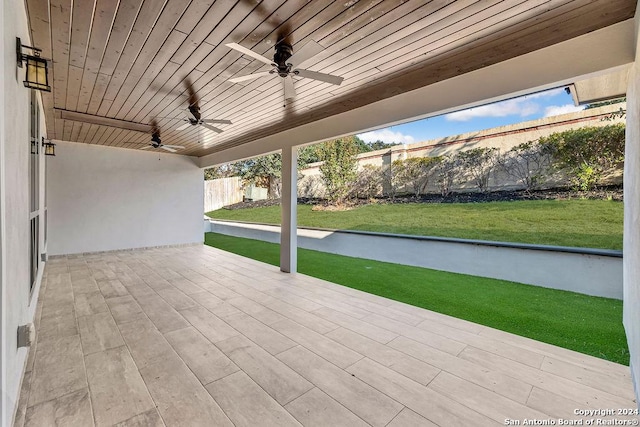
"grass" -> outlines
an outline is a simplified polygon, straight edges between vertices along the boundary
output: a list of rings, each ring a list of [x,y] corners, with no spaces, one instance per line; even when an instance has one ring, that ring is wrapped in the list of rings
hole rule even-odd
[[[600,200],[542,200],[503,202],[435,204],[372,204],[345,211],[313,211],[310,205],[298,205],[298,225],[303,226],[338,229],[361,230],[416,235],[450,237],[564,246],[583,247],[621,250],[623,229],[623,202]],[[231,210],[222,209],[206,213],[210,218],[280,224],[280,206]]]
[[[622,301],[579,294],[504,281],[343,256],[302,249],[298,249],[298,271],[304,274],[452,316],[623,364],[629,365],[629,354],[624,330],[622,324]],[[205,233],[205,244],[273,265],[279,265],[279,245],[260,241],[211,233]]]

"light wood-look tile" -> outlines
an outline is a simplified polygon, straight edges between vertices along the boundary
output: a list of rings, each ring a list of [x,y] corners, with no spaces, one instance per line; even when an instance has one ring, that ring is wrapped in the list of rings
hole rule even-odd
[[[141,374],[151,394],[164,421],[167,425],[188,426],[234,426],[195,376],[176,354],[159,360],[140,369]]]
[[[515,376],[510,376],[496,369],[483,369],[478,365],[462,358],[453,356],[404,337],[399,337],[388,344],[393,348],[455,375],[521,403],[525,403],[533,385]]]
[[[282,352],[297,345],[295,342],[280,333],[248,315],[243,313],[237,313],[224,317],[224,321],[268,352],[274,355]]]
[[[364,382],[309,351],[299,346],[280,354],[278,358],[338,402],[373,426],[386,426],[399,412],[404,406]]]
[[[34,320],[38,338],[29,352],[15,427],[26,425],[118,425],[123,427],[177,425],[327,425],[372,426],[503,425],[506,418],[515,420],[549,418],[580,419],[573,410],[634,407],[629,368],[582,354],[432,312],[299,274],[287,275],[272,266],[202,245],[78,255],[51,259],[46,266]],[[168,8],[175,14],[180,9],[178,0]],[[89,126],[83,132],[96,132],[98,128]],[[106,8],[99,4],[96,14]]]
[[[100,313],[96,314],[80,317],[78,319],[80,333],[83,349],[85,355],[125,345],[118,328],[113,318],[110,313]]]
[[[108,426],[125,420],[154,408],[154,404],[150,397],[136,365],[125,346],[91,354],[85,357],[86,368],[96,426]]]
[[[165,358],[170,357],[175,355],[174,350],[165,338],[149,320],[144,321],[132,322],[119,325],[120,332],[125,341],[139,369]]]
[[[274,329],[298,343],[303,345],[318,355],[338,366],[343,368],[352,364],[364,356],[326,337],[287,319],[272,325]]]
[[[78,317],[107,312],[110,311],[100,291],[86,292],[88,293],[75,294],[75,304],[76,314]]]
[[[72,335],[37,343],[37,353],[35,358],[34,373],[31,383],[28,406],[57,398],[86,387],[87,381],[84,366],[82,349],[79,335]]]
[[[237,336],[216,344],[232,360],[273,398],[283,406],[312,388],[312,384],[289,367],[257,345],[242,336]]]
[[[370,425],[316,387],[286,405],[285,408],[301,423],[305,426],[310,427],[335,426],[336,427],[366,427]]]
[[[325,335],[326,336],[379,363],[424,385],[428,384],[442,370],[399,351],[343,328],[340,328]]]
[[[145,295],[136,297],[138,303],[144,312],[157,328],[161,332],[168,332],[174,330],[181,329],[189,326],[188,322],[175,310],[158,295]]]
[[[458,403],[453,400],[403,376],[377,363],[365,358],[347,369],[351,374],[390,397],[438,425],[459,426],[465,426],[476,425],[480,426],[499,425],[483,415]]]
[[[120,325],[129,322],[139,322],[147,320],[148,318],[132,295],[128,295],[120,297],[108,298],[106,302],[116,323]]]
[[[209,392],[221,406],[236,427],[269,426],[275,427],[288,426],[301,426],[296,420],[249,377],[245,373],[240,371],[210,384],[206,387]]]
[[[240,334],[238,332],[222,320],[203,307],[197,306],[180,312],[184,317],[190,323],[212,342],[215,343]]]
[[[386,427],[437,427],[437,425],[416,413],[405,407]]]
[[[165,337],[169,343],[204,386],[205,385],[235,372],[240,369],[230,359],[193,327],[182,329],[166,333]]]
[[[94,425],[94,423],[88,389],[86,388],[30,407],[27,410],[24,427],[59,426],[74,426],[81,427]]]

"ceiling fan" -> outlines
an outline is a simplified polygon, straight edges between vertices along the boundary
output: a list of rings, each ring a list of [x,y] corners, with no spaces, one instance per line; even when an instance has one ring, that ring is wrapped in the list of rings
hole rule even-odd
[[[175,130],[181,131],[186,129],[190,126],[200,126],[217,133],[223,132],[223,130],[210,124],[210,123],[225,124],[231,124],[232,122],[228,120],[216,119],[202,119],[199,104],[199,99],[194,90],[190,80],[188,77],[185,81],[189,97],[189,104],[188,109],[191,114],[191,117],[186,117],[181,120],[185,122]]]
[[[271,60],[259,54],[236,43],[230,43],[225,46],[238,51],[273,67],[270,71],[260,72],[234,78],[230,79],[231,82],[236,83],[270,75],[282,78],[285,104],[287,100],[295,98],[295,92],[293,76],[312,79],[336,85],[340,85],[344,79],[341,77],[329,74],[298,68],[303,63],[325,50],[326,49],[316,42],[312,40],[301,47],[298,52],[294,54],[292,45],[284,41],[276,44],[275,49],[274,59]]]
[[[151,139],[151,144],[145,147],[141,148],[142,150],[151,149],[155,149],[160,148],[173,153],[177,152],[178,148],[179,149],[185,148],[183,146],[167,145],[162,144],[160,136],[160,130],[157,124],[154,120],[152,123],[153,131]]]

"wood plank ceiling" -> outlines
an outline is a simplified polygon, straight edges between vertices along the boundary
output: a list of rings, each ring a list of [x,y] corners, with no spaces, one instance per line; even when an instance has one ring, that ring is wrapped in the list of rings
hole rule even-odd
[[[52,59],[53,92],[44,95],[48,136],[53,139],[138,149],[149,143],[150,135],[118,128],[62,119],[53,108],[146,124],[156,118],[161,129],[163,143],[186,146],[179,154],[201,156],[317,120],[548,46],[633,17],[637,2],[630,0],[296,0],[26,0],[34,45],[43,48],[43,57]],[[297,49],[311,39],[326,47],[326,51],[304,64],[307,69],[335,74],[346,78],[340,87],[308,79],[296,80],[297,98],[284,107],[280,79],[262,78],[242,84],[229,83],[228,78],[270,69],[265,65],[224,46],[233,41],[271,58],[274,45],[284,37]],[[233,124],[219,125],[225,131],[218,135],[193,126],[180,132],[176,130],[187,113],[189,85],[197,92],[203,118],[229,119]]]

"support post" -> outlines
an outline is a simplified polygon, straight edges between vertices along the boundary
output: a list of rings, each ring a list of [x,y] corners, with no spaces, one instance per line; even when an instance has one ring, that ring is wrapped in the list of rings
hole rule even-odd
[[[281,173],[282,179],[281,206],[281,237],[280,260],[280,270],[289,273],[296,273],[297,269],[297,147],[290,147],[282,149],[282,169]]]

